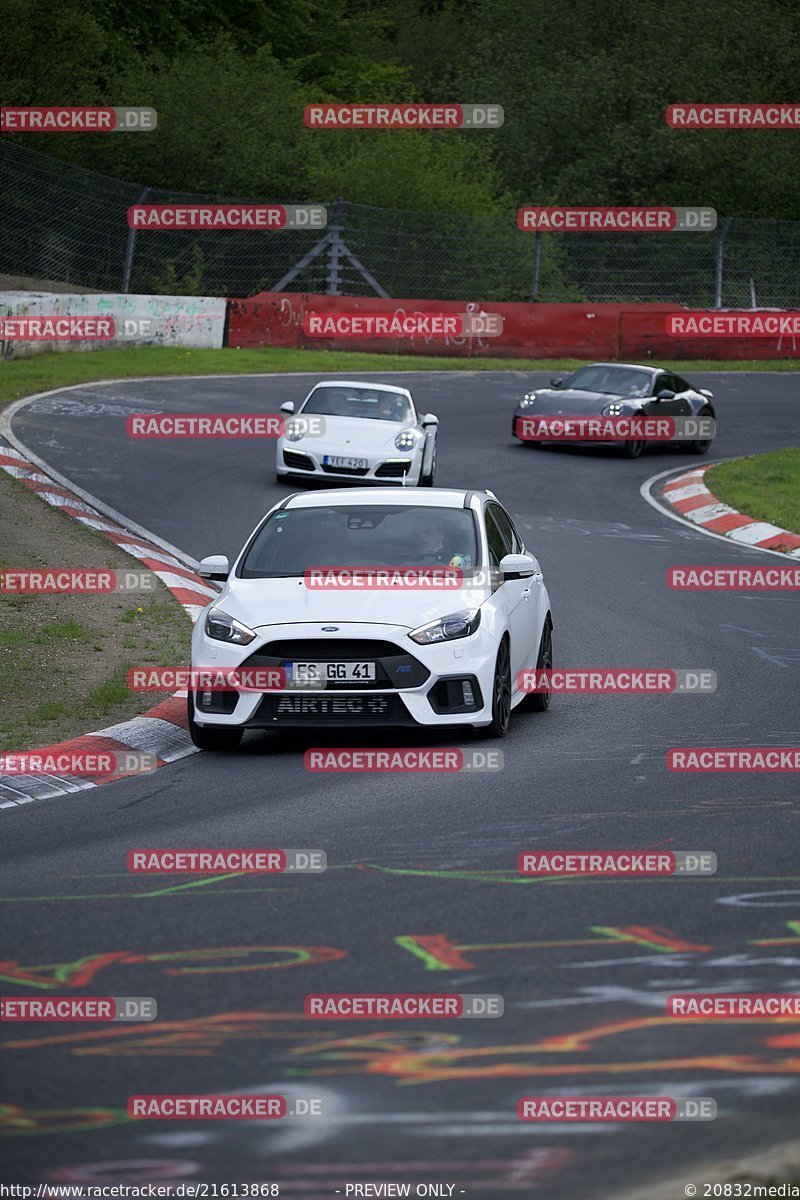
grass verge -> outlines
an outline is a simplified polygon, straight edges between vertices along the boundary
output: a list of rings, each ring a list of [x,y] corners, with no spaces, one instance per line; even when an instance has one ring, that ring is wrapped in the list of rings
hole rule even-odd
[[[135,378],[148,375],[215,374],[226,373],[311,372],[325,375],[337,373],[403,371],[519,371],[550,370],[561,373],[574,370],[583,363],[576,359],[465,358],[394,355],[356,352],[270,348],[251,350],[194,350],[148,347],[87,352],[45,353],[33,357],[0,362],[0,405],[29,394],[100,379]],[[692,362],[664,361],[663,366],[683,374],[711,371],[791,371],[797,369],[796,360],[741,360],[726,362],[700,360]]]
[[[0,592],[0,751],[33,749],[99,729],[144,712],[166,696],[128,691],[126,683],[127,668],[138,664],[173,665],[188,663],[191,625],[184,611],[159,580],[155,591],[93,595],[21,595]],[[134,560],[106,539],[48,505],[18,481],[0,469],[0,527],[3,531],[0,570],[90,567],[130,570],[138,567]]]
[[[720,500],[746,515],[769,522],[791,532],[800,534],[800,447],[792,447],[765,454],[732,460],[710,468],[704,478],[705,484]]]

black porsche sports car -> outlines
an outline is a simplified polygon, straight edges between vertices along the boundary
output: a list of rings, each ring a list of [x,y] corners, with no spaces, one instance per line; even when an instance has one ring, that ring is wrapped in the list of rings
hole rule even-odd
[[[552,439],[523,436],[520,420],[527,417],[564,417],[583,418],[592,416],[623,417],[715,417],[712,392],[697,388],[675,373],[658,367],[613,363],[593,363],[581,367],[566,379],[552,379],[550,387],[527,392],[516,408],[512,424],[512,435],[528,444],[541,445]],[[629,457],[638,458],[647,443],[642,437],[618,442]],[[689,441],[681,441],[682,447],[699,454],[705,453],[711,444],[711,437],[700,437]]]

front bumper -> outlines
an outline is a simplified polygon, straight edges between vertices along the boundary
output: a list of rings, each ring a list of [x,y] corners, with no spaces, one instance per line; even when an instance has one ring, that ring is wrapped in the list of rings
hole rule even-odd
[[[394,448],[369,451],[348,447],[346,452],[340,447],[326,448],[305,439],[295,443],[280,437],[276,446],[276,470],[278,474],[299,478],[314,478],[332,481],[359,481],[372,484],[387,483],[396,484],[405,480],[410,483],[418,483],[422,462],[422,444],[409,451],[399,451]],[[333,467],[323,462],[325,457],[350,457],[363,460],[368,464],[365,468],[349,468]]]
[[[315,728],[435,726],[479,726],[489,724],[497,645],[493,634],[481,626],[471,637],[430,646],[418,646],[409,639],[407,627],[345,622],[338,633],[321,636],[320,626],[301,623],[260,627],[258,640],[247,647],[230,646],[207,639],[203,631],[204,615],[200,616],[192,638],[192,665],[206,667],[279,666],[288,661],[375,661],[376,680],[368,684],[333,683],[324,688],[286,686],[282,691],[194,693],[196,723],[213,727],[263,728]]]

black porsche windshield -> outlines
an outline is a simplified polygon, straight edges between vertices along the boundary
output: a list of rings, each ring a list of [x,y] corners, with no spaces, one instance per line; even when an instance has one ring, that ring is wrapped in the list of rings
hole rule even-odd
[[[562,383],[562,390],[567,388],[631,398],[643,398],[651,394],[652,376],[649,372],[623,367],[599,365],[593,365],[579,369]]]
[[[377,389],[341,386],[322,386],[314,389],[301,410],[305,414],[309,413],[352,418],[362,418],[391,421],[397,423],[409,423],[415,419],[414,411],[407,397],[399,393],[384,391]]]
[[[311,567],[397,566],[413,564],[438,564],[470,567],[478,565],[475,523],[471,512],[463,509],[439,509],[416,505],[360,506],[356,502],[346,506],[297,508],[274,513],[256,534],[238,571],[239,577],[245,579],[301,576]]]

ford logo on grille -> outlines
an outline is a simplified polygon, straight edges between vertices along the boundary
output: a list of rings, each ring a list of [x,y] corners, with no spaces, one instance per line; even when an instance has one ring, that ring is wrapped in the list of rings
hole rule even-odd
[[[339,631],[340,627],[334,626],[326,626],[321,628],[323,632],[332,632]]]

